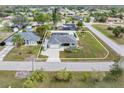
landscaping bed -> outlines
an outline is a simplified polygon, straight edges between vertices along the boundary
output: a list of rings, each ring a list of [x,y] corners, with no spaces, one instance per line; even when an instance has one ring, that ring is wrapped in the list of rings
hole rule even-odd
[[[102,42],[99,40],[103,45],[102,47],[102,45],[101,46],[99,42],[95,40],[93,36],[89,33],[88,32],[84,32],[84,33],[79,32],[77,33],[79,37],[79,43],[78,41],[79,48],[77,48],[71,51],[72,52],[62,51],[60,53],[60,57],[62,61],[63,62],[70,61],[68,62],[72,61],[71,62],[75,61],[73,62],[78,61],[90,61],[92,60],[97,61],[101,60],[99,61],[106,61],[104,60],[110,61],[108,60],[114,61],[112,60],[117,60],[119,57],[115,52]],[[103,46],[105,46],[105,48],[109,51],[109,55],[106,57],[105,57],[108,53],[103,47]]]
[[[116,81],[108,81],[102,80],[104,81],[95,82],[95,83],[91,81],[83,81],[82,79],[83,73],[86,73],[84,72],[71,72],[72,76],[71,80],[69,81],[56,81],[55,78],[56,72],[44,72],[45,76],[45,77],[42,82],[36,82],[34,86],[34,87],[39,88],[123,88],[124,86],[124,75],[120,77],[120,79]],[[23,86],[23,82],[24,84],[25,79],[19,79],[15,78],[15,73],[17,72],[13,71],[0,71],[0,87],[7,88],[10,86],[13,88],[13,87],[18,88],[22,88]],[[99,75],[98,72],[94,72],[88,72],[94,74],[95,76],[95,73],[96,73],[97,76],[101,75],[103,75],[101,74],[105,72],[99,72]]]
[[[102,33],[114,41],[119,44],[124,44],[124,34],[122,32],[122,37],[118,37],[118,38],[114,36],[113,32],[111,31],[113,30],[108,30],[108,27],[110,26],[106,25],[100,25],[96,24],[98,25],[93,25],[94,29],[95,28]]]

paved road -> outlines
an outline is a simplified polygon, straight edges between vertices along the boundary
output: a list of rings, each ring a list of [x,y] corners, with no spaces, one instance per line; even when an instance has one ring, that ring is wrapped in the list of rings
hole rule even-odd
[[[32,65],[34,68],[36,70],[44,69],[42,70],[47,71],[58,71],[66,68],[66,70],[71,71],[108,71],[112,68],[110,67],[115,63],[113,62],[79,62],[75,63],[69,62],[66,63],[60,62],[61,63],[55,62],[50,63],[52,62],[34,62],[34,65],[31,64],[33,63],[31,62],[0,62],[0,70],[16,70],[16,71],[20,70],[27,71],[31,71],[32,69]]]
[[[15,47],[13,46],[5,46],[5,48],[4,49],[0,51],[0,61],[2,61],[7,54]]]
[[[84,25],[88,28],[98,37],[110,47],[117,53],[121,56],[124,56],[124,50],[117,44],[106,36],[102,34],[102,33],[97,30],[92,26],[88,23],[84,23]]]

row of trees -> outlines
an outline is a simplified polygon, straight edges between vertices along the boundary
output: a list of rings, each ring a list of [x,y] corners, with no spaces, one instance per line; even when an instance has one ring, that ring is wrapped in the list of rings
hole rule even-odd
[[[122,10],[117,8],[111,8],[103,12],[100,11],[100,10],[96,12],[97,11],[93,12],[95,11],[91,12],[90,16],[91,16],[95,17],[95,21],[102,22],[106,22],[107,17],[117,17],[121,19],[123,19],[123,14],[122,16],[123,10],[122,8]],[[108,11],[109,11],[109,12],[108,13]]]
[[[81,74],[80,79],[82,81],[93,85],[98,82],[104,82],[102,81],[109,82],[113,81],[113,82],[117,81],[121,78],[123,74],[123,70],[117,65],[119,64],[114,64],[112,70],[111,68],[110,72],[105,72],[107,73],[103,72],[82,72],[82,76]],[[45,72],[41,71],[36,71],[32,73],[31,76],[28,77],[25,81],[23,85],[23,87],[35,87],[36,85],[36,83],[43,82],[46,77],[45,74]],[[64,69],[64,70],[56,72],[55,73],[52,80],[60,82],[71,82],[69,81],[73,80],[73,74],[70,72],[66,71],[66,69]]]

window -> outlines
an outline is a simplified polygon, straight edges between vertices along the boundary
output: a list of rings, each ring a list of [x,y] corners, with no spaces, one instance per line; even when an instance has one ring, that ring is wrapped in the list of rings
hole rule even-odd
[[[67,43],[64,43],[60,46],[69,46],[71,44]]]

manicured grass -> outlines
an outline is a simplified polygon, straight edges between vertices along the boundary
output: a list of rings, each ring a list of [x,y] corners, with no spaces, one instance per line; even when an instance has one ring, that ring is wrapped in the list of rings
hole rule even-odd
[[[48,56],[43,55],[39,55],[38,59],[37,60],[38,62],[42,62],[43,60],[43,62],[47,60]]]
[[[42,83],[36,83],[35,87],[38,88],[123,88],[124,86],[124,75],[117,81],[113,81],[109,82],[111,81],[107,82],[109,81],[105,82],[107,81],[95,82],[97,83],[86,82],[81,80],[83,72],[71,72],[72,74],[72,79],[68,82],[62,82],[64,81],[59,82],[54,80],[55,72],[45,72],[45,77]],[[15,76],[15,72],[13,71],[0,71],[0,87],[5,87],[3,88],[11,86],[12,87],[22,88],[22,87],[24,80],[25,79],[16,79]]]
[[[102,43],[109,51],[110,53],[108,57],[104,59],[101,58],[103,58],[107,55],[107,51],[102,47],[103,46],[99,44],[101,43],[97,43],[99,42],[95,40],[93,36],[89,33],[88,32],[84,32],[84,33],[79,32],[77,33],[79,37],[79,43],[78,41],[79,48],[78,48],[71,52],[61,51],[60,53],[60,57],[62,60],[63,61],[82,61],[97,60],[102,60],[100,61],[105,60],[115,60],[118,56],[116,53],[109,49],[106,45]],[[88,59],[83,59],[86,58]],[[97,59],[94,59],[95,58]],[[99,59],[100,58],[102,59]]]
[[[107,27],[108,29],[108,25],[100,25],[96,24],[98,25],[93,25],[93,27],[94,27],[99,31],[114,41],[119,44],[124,44],[124,34],[122,33],[123,36],[120,38],[114,37],[114,33],[113,35],[112,30],[108,30]]]
[[[17,72],[13,71],[0,71],[0,87],[3,88],[1,87],[6,88],[10,87],[8,86],[15,87],[22,87],[22,84],[24,80],[22,79],[16,79],[15,77],[15,73]]]
[[[4,59],[6,61],[21,61],[25,60],[28,61],[29,60],[30,61],[31,56],[32,56],[36,57],[40,47],[39,45],[37,46],[23,46],[19,48],[16,48],[16,47],[11,50]]]

